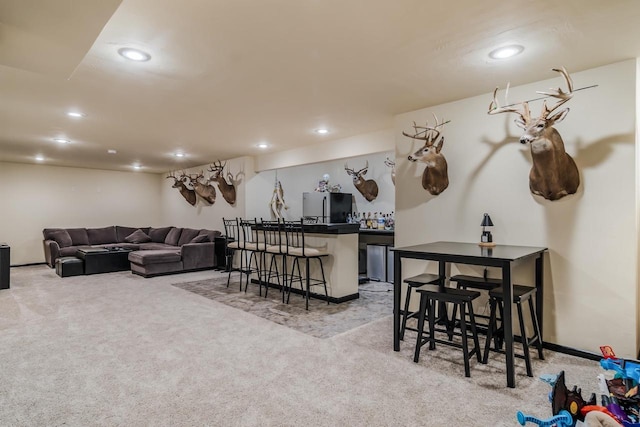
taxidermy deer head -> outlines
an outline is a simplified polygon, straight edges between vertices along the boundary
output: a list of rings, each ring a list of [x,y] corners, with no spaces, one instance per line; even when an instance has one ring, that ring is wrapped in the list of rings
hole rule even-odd
[[[498,87],[494,92],[493,100],[490,104],[488,114],[515,113],[520,117],[514,122],[525,131],[519,140],[523,144],[529,144],[533,163],[529,176],[529,186],[532,193],[553,201],[576,192],[580,183],[579,172],[573,158],[565,152],[564,144],[561,136],[553,126],[563,120],[569,112],[569,107],[552,114],[556,109],[571,99],[573,95],[573,83],[565,68],[560,69],[552,69],[563,76],[568,88],[567,93],[558,87],[547,92],[536,92],[558,99],[556,103],[549,108],[544,100],[541,115],[535,118],[531,117],[528,102],[523,102],[514,107],[500,107],[496,97]]]
[[[219,190],[220,190],[225,201],[231,205],[235,204],[236,198],[236,189],[233,183],[233,177],[229,172],[226,179],[224,176],[223,172],[226,165],[226,161],[223,165],[219,160],[210,165],[209,170],[212,174],[209,179],[209,182],[213,181],[217,182]],[[231,182],[227,182],[227,178]]]
[[[424,145],[413,154],[408,156],[408,160],[414,162],[420,161],[426,165],[425,169],[422,176],[422,184],[423,188],[433,195],[437,195],[443,192],[449,186],[448,173],[448,166],[445,157],[441,152],[445,138],[442,136],[436,145],[436,141],[440,135],[440,131],[436,129],[448,122],[438,123],[438,120],[434,113],[435,125],[431,128],[427,122],[425,126],[417,126],[414,121],[413,126],[415,133],[412,135],[402,131],[403,135],[416,140],[424,141]]]
[[[197,195],[206,201],[210,204],[215,203],[216,197],[216,192],[215,187],[207,183],[209,182],[204,178],[204,173],[201,169],[200,173],[196,174],[189,175],[190,180],[193,187]],[[205,180],[204,184],[202,181],[200,180]]]
[[[377,183],[373,180],[365,180],[364,177],[368,170],[368,162],[367,160],[365,168],[355,171],[349,168],[347,163],[345,163],[345,169],[348,174],[352,177],[354,185],[366,200],[370,202],[376,199],[378,194],[378,187]]]
[[[174,172],[172,172],[165,178],[173,178],[174,180],[173,188],[177,188],[186,201],[194,207],[196,203],[196,194],[194,190],[187,187],[186,183],[184,182],[189,181],[189,177],[183,172],[180,177],[176,177]]]
[[[386,166],[391,168],[391,178],[394,185],[395,185],[395,177],[396,175],[395,162],[388,158],[385,159],[384,163]]]

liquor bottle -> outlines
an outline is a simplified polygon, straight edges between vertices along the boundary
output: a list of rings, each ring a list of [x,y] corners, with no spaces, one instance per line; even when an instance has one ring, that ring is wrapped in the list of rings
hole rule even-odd
[[[377,229],[380,230],[384,230],[385,228],[385,218],[381,211],[378,217],[377,225]]]
[[[371,229],[372,228],[371,217],[371,213],[369,212],[367,213],[366,222],[366,227],[367,229]]]
[[[366,229],[366,220],[364,212],[362,212],[359,220],[360,224],[360,229]]]

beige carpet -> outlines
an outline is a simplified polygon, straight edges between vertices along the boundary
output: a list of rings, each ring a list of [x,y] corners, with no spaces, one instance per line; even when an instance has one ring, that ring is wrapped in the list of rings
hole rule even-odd
[[[506,389],[501,356],[486,365],[472,364],[472,378],[465,379],[458,350],[443,348],[425,354],[418,365],[412,362],[413,343],[405,342],[400,353],[393,352],[390,315],[329,339],[319,339],[175,287],[170,284],[219,277],[214,271],[146,279],[125,272],[60,279],[46,266],[14,268],[11,272],[12,289],[0,291],[0,426],[394,426],[514,426],[517,409],[541,417],[550,416],[549,386],[536,378],[526,378],[522,361],[518,360],[516,389]],[[586,396],[597,389],[598,363],[549,352],[545,362],[533,361],[536,375],[566,371],[567,385],[578,384]]]

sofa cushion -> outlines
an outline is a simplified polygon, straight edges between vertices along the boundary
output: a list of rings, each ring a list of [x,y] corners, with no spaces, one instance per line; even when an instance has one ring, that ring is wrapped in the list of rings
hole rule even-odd
[[[215,242],[215,238],[220,236],[223,234],[219,231],[215,230],[202,229],[199,234],[202,235],[207,235],[210,242]]]
[[[75,256],[77,252],[78,248],[79,247],[73,246],[68,246],[70,247],[65,247],[60,249],[59,254],[59,256]]]
[[[49,233],[49,238],[56,241],[59,247],[63,248],[72,246],[72,240],[67,230],[61,229]]]
[[[171,249],[175,251],[177,247],[170,245],[168,245],[164,243],[148,242],[150,243],[143,243],[139,244],[139,250],[150,250],[167,249]]]
[[[140,244],[137,244],[124,242],[122,243],[102,244],[98,247],[105,248],[122,248],[134,250],[139,250],[140,248]]]
[[[182,231],[182,228],[172,227],[167,236],[165,239],[164,243],[174,246],[178,246],[178,242]]]
[[[72,241],[72,245],[76,246],[83,245],[89,245],[89,240],[86,228],[71,228],[67,229]]]
[[[126,237],[125,238],[125,242],[128,243],[144,243],[151,242],[151,238],[145,233],[142,230],[138,229]]]
[[[207,235],[203,234],[200,234],[198,235],[192,239],[191,239],[189,243],[199,243],[210,242],[209,238]]]
[[[141,230],[148,235],[150,227],[133,227],[119,226],[115,226],[117,240],[112,243],[121,242],[125,242],[125,238],[137,230]]]
[[[89,239],[90,244],[95,245],[109,243],[116,243],[117,239],[114,225],[109,227],[97,228],[88,228],[87,232]]]
[[[173,249],[163,249],[161,250],[144,250],[131,252],[128,257],[130,262],[141,265],[145,265],[154,264],[176,262],[181,261],[181,256],[180,252]]]
[[[151,238],[153,243],[154,242],[159,243],[164,243],[167,236],[167,235],[172,228],[172,227],[155,228],[151,227],[148,234]]]
[[[177,246],[181,246],[184,244],[188,243],[195,237],[199,234],[199,230],[192,229],[188,228],[184,228],[181,233],[180,238],[178,241]]]
[[[58,228],[46,228],[44,229],[43,230],[43,236],[44,240],[54,240],[51,234],[55,232],[64,229]]]

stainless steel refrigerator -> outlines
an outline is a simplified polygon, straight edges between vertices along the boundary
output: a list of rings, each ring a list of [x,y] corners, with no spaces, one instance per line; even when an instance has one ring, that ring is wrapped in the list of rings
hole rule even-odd
[[[305,192],[303,195],[303,217],[315,217],[319,218],[319,222],[326,223],[346,223],[348,215],[352,214],[352,193],[311,192]]]

